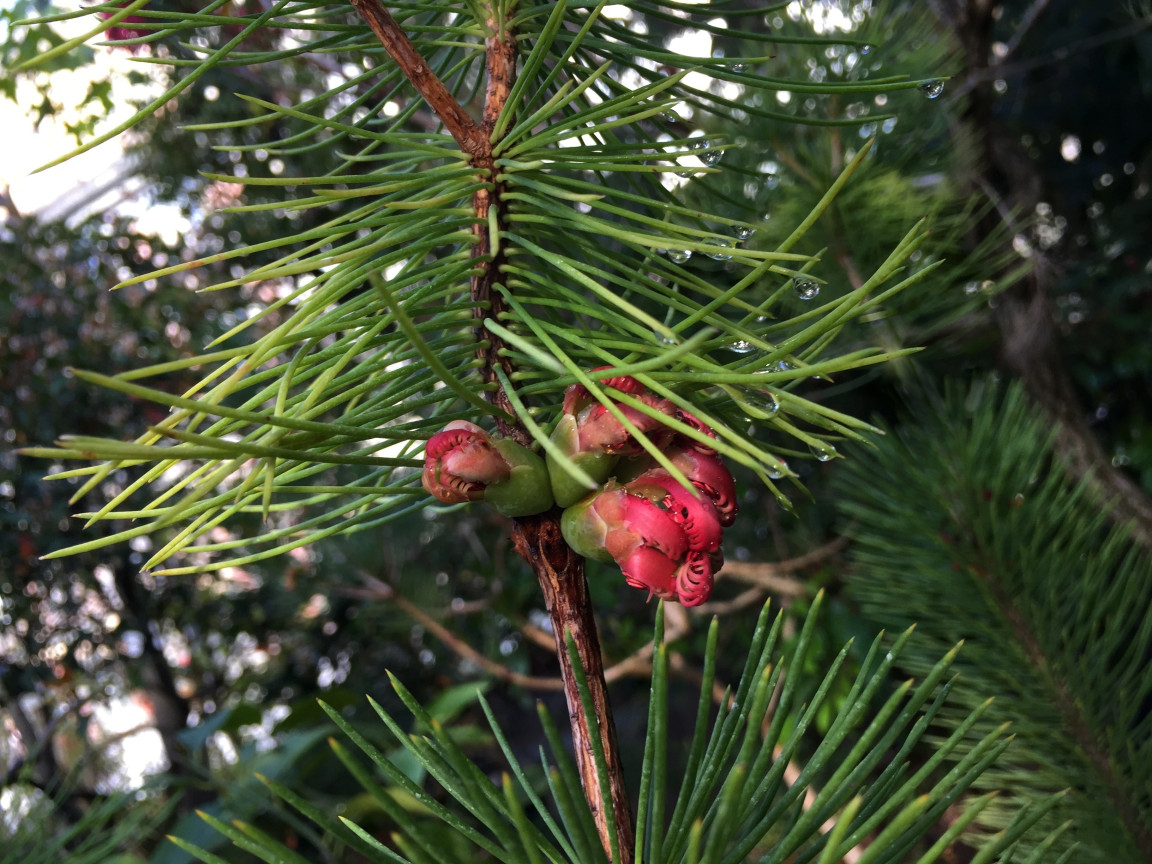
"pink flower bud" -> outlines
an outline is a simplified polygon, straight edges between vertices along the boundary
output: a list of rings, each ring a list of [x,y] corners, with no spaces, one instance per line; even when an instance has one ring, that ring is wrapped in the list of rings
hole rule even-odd
[[[663,469],[652,469],[626,485],[629,491],[648,497],[657,502],[683,531],[688,539],[689,549],[693,551],[711,552],[719,548],[722,538],[722,526],[716,508],[706,493],[689,491]]]
[[[458,503],[483,500],[486,486],[506,479],[511,474],[511,466],[493,444],[491,437],[480,427],[466,421],[453,421],[428,441],[425,450],[425,462],[422,477],[423,486],[433,496],[446,503]]]
[[[673,447],[665,452],[670,460],[696,488],[700,490],[710,498],[719,515],[721,526],[728,527],[733,523],[738,511],[738,506],[734,479],[717,455],[705,453],[691,448]]]
[[[686,608],[703,604],[710,596],[714,585],[713,570],[710,554],[702,551],[690,551],[675,575],[675,588],[678,599]]]
[[[658,550],[648,547],[640,547],[624,561],[620,562],[621,570],[627,584],[631,587],[649,590],[649,597],[654,596],[666,599],[677,599],[676,580],[677,562],[669,558]]]
[[[709,426],[689,412],[677,408],[673,416],[678,420],[712,438],[716,437],[715,433]],[[683,446],[707,454],[716,454],[715,449],[693,438],[689,438],[681,434],[676,441]]]

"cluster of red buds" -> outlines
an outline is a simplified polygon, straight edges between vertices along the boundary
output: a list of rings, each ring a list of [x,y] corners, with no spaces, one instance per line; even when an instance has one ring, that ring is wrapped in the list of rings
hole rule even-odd
[[[631,376],[605,378],[601,385],[647,407],[646,411],[613,399],[612,409],[595,399],[583,385],[572,385],[565,393],[563,412],[551,440],[592,482],[592,486],[577,479],[549,454],[547,462],[515,443],[491,436],[473,424],[457,420],[427,442],[423,486],[438,499],[449,503],[484,500],[509,517],[533,515],[556,505],[564,509],[560,524],[567,543],[584,557],[619,564],[626,583],[659,597],[676,600],[686,606],[700,605],[711,596],[715,573],[722,565],[722,530],[733,523],[737,510],[735,482],[707,439],[715,437],[710,427],[668,400],[652,394]],[[638,430],[666,460],[662,465],[633,435]],[[668,419],[695,430],[694,436],[673,429]],[[691,484],[688,488],[665,467],[670,464]]]
[[[569,545],[586,557],[618,563],[627,584],[692,607],[706,601],[711,594],[714,574],[724,562],[720,550],[723,528],[732,525],[737,509],[734,479],[714,450],[703,440],[715,436],[704,423],[668,400],[650,393],[634,378],[624,376],[605,379],[602,384],[647,407],[647,412],[614,399],[613,410],[594,399],[583,385],[572,385],[566,392],[561,419],[552,440],[600,486],[595,489],[582,486],[558,465],[549,464],[554,496],[564,511],[560,526]],[[635,439],[620,417],[641,433],[693,487],[687,488]],[[696,437],[679,433],[665,422],[668,417],[697,431]]]

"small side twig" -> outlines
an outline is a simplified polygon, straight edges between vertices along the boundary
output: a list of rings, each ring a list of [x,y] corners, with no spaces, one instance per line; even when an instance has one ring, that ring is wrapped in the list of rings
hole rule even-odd
[[[719,578],[731,578],[748,584],[760,586],[780,595],[792,597],[805,596],[811,592],[807,584],[789,576],[821,563],[842,550],[848,544],[848,537],[842,536],[799,556],[777,562],[749,562],[727,561],[718,575]]]
[[[531,676],[516,672],[484,655],[459,638],[448,628],[441,624],[431,615],[386,584],[362,574],[362,578],[369,582],[371,587],[361,588],[350,586],[341,586],[339,592],[347,596],[357,596],[365,598],[385,600],[395,605],[416,621],[457,655],[473,663],[495,677],[526,689],[543,690],[563,690],[562,681],[558,678]]]
[[[486,142],[479,126],[466,112],[420,54],[407,36],[390,14],[377,0],[350,0],[351,4],[370,27],[392,59],[399,66],[418,92],[442,121],[449,132],[464,151],[473,156],[482,151]]]

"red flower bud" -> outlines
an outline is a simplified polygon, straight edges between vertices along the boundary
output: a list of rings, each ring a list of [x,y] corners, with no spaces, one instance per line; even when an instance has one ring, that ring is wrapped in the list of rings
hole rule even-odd
[[[690,550],[708,552],[719,549],[722,537],[722,527],[719,515],[710,498],[703,491],[695,494],[687,489],[663,469],[652,469],[627,485],[628,490],[647,497],[654,493],[653,499],[660,505],[687,536]]]
[[[673,559],[678,559],[688,550],[688,541],[682,529],[658,506],[645,498],[630,494],[623,488],[618,487],[590,496],[565,510],[560,524],[567,543],[582,555],[599,560],[621,560],[629,557],[641,546],[655,548]]]
[[[673,464],[679,469],[692,484],[710,498],[718,514],[722,526],[727,527],[733,523],[738,511],[738,506],[734,478],[716,454],[709,454],[689,448],[674,447],[665,452]]]
[[[511,465],[494,446],[490,437],[482,428],[466,421],[453,421],[428,441],[425,450],[425,462],[422,477],[423,486],[433,496],[446,503],[458,503],[483,500],[486,486],[508,478],[511,472]]]
[[[714,584],[713,571],[710,557],[706,552],[692,551],[686,557],[675,577],[677,595],[683,606],[690,607],[700,605],[710,597]]]
[[[577,432],[574,452],[592,452],[614,454],[629,454],[643,452],[623,423],[604,405],[595,400],[583,384],[574,384],[566,389],[563,405],[564,414],[575,418]],[[675,408],[670,401],[649,394],[641,383],[630,376],[618,376],[605,379],[601,382],[603,386],[617,390],[643,402],[663,415],[673,416]],[[646,435],[665,427],[660,419],[623,404],[616,403],[616,407],[632,425]],[[671,437],[671,429],[656,443],[662,448]],[[600,367],[591,371],[600,371],[611,367]]]
[[[612,454],[632,454],[644,452],[624,425],[603,405],[596,403],[586,408],[577,416],[578,446],[581,452],[604,452]],[[658,419],[627,405],[617,404],[617,408],[635,428],[646,435],[659,431],[657,446],[664,447],[673,433]],[[636,398],[663,414],[671,416],[674,408],[669,401],[641,393]]]
[[[573,384],[566,389],[563,406],[564,413],[576,415],[586,406],[595,401],[590,392],[583,384]],[[601,386],[612,388],[630,395],[637,396],[646,392],[646,388],[639,382],[630,376],[616,376],[600,380]],[[604,366],[593,368],[592,372],[602,371],[611,367]]]
[[[431,438],[426,446],[422,482],[426,490],[435,497],[448,503],[483,500],[506,517],[521,517],[541,513],[551,508],[554,503],[548,472],[543,458],[511,439],[493,437],[474,424],[463,421],[453,421],[441,432]]]
[[[654,596],[666,599],[677,599],[676,580],[677,562],[669,558],[658,550],[648,547],[640,547],[624,561],[620,562],[621,570],[627,586],[649,590],[649,597]]]
[[[579,432],[575,416],[564,414],[554,429],[551,438],[576,466],[583,470],[595,485],[588,485],[574,478],[550,452],[546,454],[546,462],[553,495],[557,504],[563,508],[569,507],[600,487],[610,477],[617,462],[617,456],[603,451],[581,451],[579,445]]]
[[[712,588],[712,557],[718,553],[720,527],[714,509],[708,501],[699,500],[669,477],[660,477],[654,473],[629,488],[618,487],[587,498],[564,511],[561,524],[565,540],[580,554],[600,560],[615,560],[629,586],[648,590],[651,596],[678,600],[686,605],[697,605],[707,600]],[[693,515],[687,518],[675,505],[681,505]],[[675,502],[671,509],[665,509],[665,501]],[[699,519],[699,525],[692,523],[693,518]]]
[[[118,41],[142,37],[155,32],[150,29],[133,28],[125,25],[144,23],[147,19],[139,15],[132,14],[122,18],[117,25],[108,28],[103,34],[108,41]],[[99,17],[106,20],[112,17],[116,13],[108,12],[98,12]],[[143,47],[140,45],[125,46],[130,52],[135,53]],[[128,3],[121,3],[121,8]]]
[[[677,408],[673,416],[678,420],[712,438],[716,437],[715,432],[705,423],[687,411]],[[677,440],[679,444],[706,454],[716,454],[715,449],[693,438],[689,438],[685,435],[680,435]]]

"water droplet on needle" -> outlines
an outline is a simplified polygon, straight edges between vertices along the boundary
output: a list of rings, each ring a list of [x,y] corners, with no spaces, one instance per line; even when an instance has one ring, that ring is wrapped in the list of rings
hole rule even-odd
[[[943,92],[945,83],[941,80],[933,80],[931,81],[926,81],[918,85],[919,90],[927,99],[937,99]]]
[[[817,460],[821,462],[827,462],[839,455],[834,446],[825,442],[818,442],[810,445],[810,450]]]
[[[793,284],[793,288],[794,292],[798,298],[805,301],[814,299],[820,292],[820,285],[811,279],[796,279]]]
[[[704,254],[715,260],[727,260],[732,258],[732,254],[729,250],[734,246],[733,241],[727,238],[713,238],[704,242],[707,246],[717,247],[716,251],[705,250]]]

